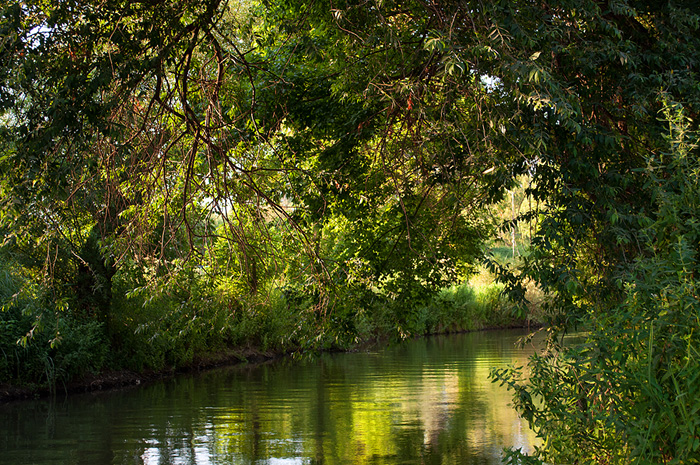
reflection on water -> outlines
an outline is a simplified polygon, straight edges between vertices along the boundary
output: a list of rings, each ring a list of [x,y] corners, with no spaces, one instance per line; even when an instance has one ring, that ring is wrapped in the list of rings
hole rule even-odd
[[[466,334],[418,340],[377,352],[325,355],[312,360],[289,360],[256,367],[231,367],[193,376],[185,376],[129,391],[71,397],[53,402],[29,402],[0,406],[0,463],[73,464],[410,464],[500,464],[503,446],[530,448],[534,437],[509,406],[510,393],[487,379],[491,367],[509,364],[525,364],[529,351],[515,348],[515,342],[524,332],[501,331]]]

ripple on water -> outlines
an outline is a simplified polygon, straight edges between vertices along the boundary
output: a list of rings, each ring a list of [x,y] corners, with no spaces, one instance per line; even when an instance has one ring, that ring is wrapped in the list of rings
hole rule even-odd
[[[325,355],[312,360],[285,361],[253,368],[229,367],[193,376],[183,376],[133,390],[108,394],[72,397],[62,402],[26,402],[3,407],[0,412],[0,463],[71,464],[246,464],[366,463],[388,464],[429,462],[494,465],[500,463],[501,449],[506,446],[530,448],[534,439],[527,427],[508,406],[511,395],[487,378],[493,365],[524,364],[529,351],[518,350],[514,344],[522,332],[487,332],[411,341],[379,352]]]

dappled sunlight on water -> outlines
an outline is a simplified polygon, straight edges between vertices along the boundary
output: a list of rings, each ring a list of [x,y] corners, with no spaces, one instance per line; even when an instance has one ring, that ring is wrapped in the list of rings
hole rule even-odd
[[[522,332],[494,331],[418,340],[372,353],[333,354],[300,361],[289,360],[256,367],[229,367],[194,376],[185,376],[129,391],[78,396],[54,402],[24,402],[0,408],[0,463],[129,464],[377,464],[420,463],[499,464],[503,447],[530,448],[535,437],[509,406],[510,393],[487,378],[491,367],[512,364],[525,365],[529,351],[515,348],[515,342]]]

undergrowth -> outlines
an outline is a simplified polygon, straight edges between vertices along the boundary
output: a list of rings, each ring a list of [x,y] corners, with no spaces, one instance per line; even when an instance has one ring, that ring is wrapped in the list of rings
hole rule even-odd
[[[161,281],[156,277],[149,280],[126,265],[113,279],[113,296],[109,320],[105,323],[87,319],[79,320],[72,316],[70,299],[54,300],[50,290],[23,278],[18,267],[12,268],[5,262],[0,273],[0,377],[11,384],[42,386],[57,389],[86,375],[108,370],[155,371],[176,369],[236,348],[278,353],[313,350],[348,350],[363,342],[382,339],[397,340],[430,334],[522,325],[528,323],[516,317],[512,306],[502,295],[502,289],[484,269],[471,279],[409,301],[388,298],[380,289],[343,288],[322,302],[314,293],[287,283],[271,283],[254,295],[237,292],[231,283],[214,280],[196,270],[185,268]]]

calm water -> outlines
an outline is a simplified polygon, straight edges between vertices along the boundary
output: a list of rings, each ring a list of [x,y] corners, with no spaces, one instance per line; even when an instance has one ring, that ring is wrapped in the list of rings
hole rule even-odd
[[[503,447],[514,446],[529,449],[534,437],[509,406],[510,393],[487,379],[491,366],[525,363],[529,351],[516,348],[514,344],[524,332],[502,331],[467,334],[419,340],[374,352],[326,355],[312,360],[287,360],[256,367],[231,367],[191,376],[185,376],[127,391],[76,396],[53,401],[25,402],[0,406],[0,463],[7,464],[464,464],[499,464]]]

